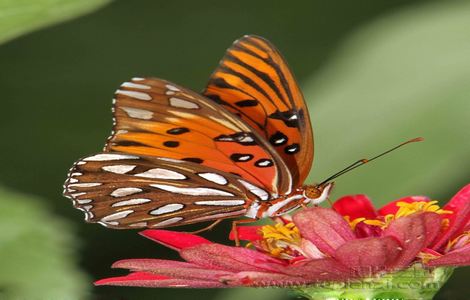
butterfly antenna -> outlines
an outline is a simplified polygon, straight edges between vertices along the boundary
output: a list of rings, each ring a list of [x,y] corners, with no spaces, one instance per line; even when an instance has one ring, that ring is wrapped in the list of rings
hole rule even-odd
[[[319,186],[322,186],[332,180],[358,167],[370,162],[383,156],[401,147],[410,143],[419,142],[423,141],[425,139],[421,137],[417,137],[401,143],[400,144],[389,149],[369,159],[361,159],[355,162],[343,169],[333,175],[329,177],[319,184]]]

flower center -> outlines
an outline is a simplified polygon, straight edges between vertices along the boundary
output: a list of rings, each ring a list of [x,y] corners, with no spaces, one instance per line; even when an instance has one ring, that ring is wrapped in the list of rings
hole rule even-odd
[[[437,205],[438,201],[418,201],[409,203],[405,202],[399,202],[396,204],[399,209],[395,214],[395,218],[398,218],[410,215],[419,212],[433,212],[439,214],[450,214],[453,212],[451,211],[441,209],[439,205]]]
[[[392,221],[401,217],[408,216],[415,213],[424,212],[433,212],[439,214],[450,214],[453,212],[451,211],[441,209],[439,205],[437,205],[438,201],[418,201],[410,203],[404,202],[399,202],[395,205],[400,209],[394,214],[389,214],[384,216],[382,220],[378,219],[374,219],[358,218],[351,220],[346,216],[345,218],[348,222],[353,230],[359,223],[363,222],[368,225],[377,226],[383,229],[387,227],[390,223]],[[448,225],[448,219],[442,219],[442,227]]]
[[[260,234],[262,235],[262,239],[259,244],[260,248],[268,253],[273,256],[284,259],[291,259],[302,255],[301,250],[301,237],[298,229],[293,222],[285,224],[279,223],[273,225],[269,225],[263,226],[260,230]]]

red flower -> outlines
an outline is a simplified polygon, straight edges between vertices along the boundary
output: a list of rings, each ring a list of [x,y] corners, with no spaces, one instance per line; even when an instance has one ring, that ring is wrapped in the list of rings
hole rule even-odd
[[[341,198],[330,208],[313,207],[300,211],[293,216],[292,222],[287,218],[279,219],[277,224],[265,226],[247,226],[238,228],[240,239],[249,241],[249,248],[228,246],[214,243],[192,234],[160,230],[144,230],[142,235],[176,250],[186,262],[155,259],[129,259],[116,262],[112,267],[132,270],[129,275],[98,280],[95,285],[115,285],[157,287],[221,287],[244,286],[296,286],[328,281],[345,281],[379,273],[390,272],[404,269],[417,262],[430,267],[441,266],[459,266],[470,265],[470,185],[467,185],[452,198],[450,202],[441,209],[426,197],[407,197],[391,203],[377,211],[365,195],[348,196]]]

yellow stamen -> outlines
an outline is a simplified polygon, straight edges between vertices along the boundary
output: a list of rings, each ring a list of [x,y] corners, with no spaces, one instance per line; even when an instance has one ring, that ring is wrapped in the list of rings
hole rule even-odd
[[[451,250],[460,248],[470,243],[470,231],[466,231],[461,234],[454,239],[448,242],[445,252],[447,252]]]
[[[404,202],[399,202],[395,205],[400,208],[398,210],[395,214],[389,214],[383,217],[383,220],[374,219],[358,218],[351,221],[349,216],[344,217],[351,227],[354,230],[359,223],[363,222],[369,225],[381,227],[382,229],[387,228],[390,222],[401,217],[409,216],[409,215],[420,212],[433,212],[439,214],[449,214],[453,213],[452,211],[444,210],[437,205],[438,201],[418,201],[410,203]],[[442,225],[444,229],[448,226],[449,220],[443,218]]]
[[[263,237],[260,243],[261,248],[272,256],[282,258],[288,259],[294,257],[296,249],[301,245],[301,237],[298,229],[294,223],[289,223],[285,224],[281,223],[278,223],[274,225],[268,225],[264,226],[260,229],[260,233]]]
[[[429,253],[421,252],[416,256],[421,259],[424,264],[426,264],[430,261],[439,257],[439,256],[434,255]]]
[[[404,202],[399,202],[395,205],[399,208],[395,215],[395,218],[398,218],[410,215],[415,213],[422,212],[433,212],[439,214],[451,214],[453,211],[443,210],[437,205],[438,201],[418,201],[410,203]]]

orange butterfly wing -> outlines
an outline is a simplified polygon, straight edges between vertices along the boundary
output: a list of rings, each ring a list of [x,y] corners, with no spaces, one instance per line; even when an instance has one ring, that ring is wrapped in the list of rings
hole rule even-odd
[[[269,41],[257,36],[245,36],[238,40],[228,49],[219,66],[212,75],[203,94],[225,107],[230,111],[236,114],[266,139],[284,161],[292,174],[294,188],[300,186],[308,176],[313,160],[313,135],[307,107],[301,92],[286,62],[278,51]]]
[[[235,174],[256,185],[264,188],[272,194],[283,193],[290,190],[292,186],[292,180],[288,169],[283,160],[262,136],[243,121],[208,98],[165,80],[146,78],[135,78],[130,82],[124,83],[116,93],[115,98],[114,112],[115,122],[112,135],[106,145],[104,150],[110,152],[121,152],[147,156],[172,158],[201,164],[205,166],[226,172]]]

